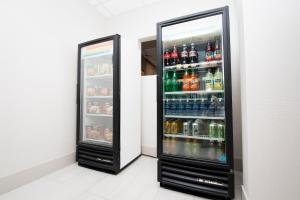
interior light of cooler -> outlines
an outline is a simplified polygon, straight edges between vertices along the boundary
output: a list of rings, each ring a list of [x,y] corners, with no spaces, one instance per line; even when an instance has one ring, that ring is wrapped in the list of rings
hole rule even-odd
[[[221,15],[217,15],[212,17],[186,22],[179,24],[163,27],[162,32],[162,37],[163,41],[168,41],[180,39],[185,38],[193,37],[201,35],[217,33],[221,33],[222,31],[222,20]]]

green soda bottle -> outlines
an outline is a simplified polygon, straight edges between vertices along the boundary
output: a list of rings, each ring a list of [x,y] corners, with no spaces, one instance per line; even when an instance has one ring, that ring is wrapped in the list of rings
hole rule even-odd
[[[176,71],[174,70],[172,79],[171,80],[171,91],[177,91],[178,90],[177,75]]]
[[[170,92],[171,90],[171,80],[169,76],[169,73],[167,72],[165,72],[164,83],[165,92]]]

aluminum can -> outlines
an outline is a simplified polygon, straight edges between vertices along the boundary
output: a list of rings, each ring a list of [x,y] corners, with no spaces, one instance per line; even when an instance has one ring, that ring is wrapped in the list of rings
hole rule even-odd
[[[218,126],[217,131],[218,135],[218,139],[219,138],[225,139],[225,127],[223,123],[219,123]]]
[[[192,135],[195,136],[199,136],[200,135],[199,124],[197,120],[192,124]]]
[[[218,133],[217,130],[218,128],[216,123],[215,122],[211,122],[209,125],[209,136],[210,138],[214,138],[218,137]]]
[[[189,121],[185,122],[183,124],[183,134],[186,135],[191,135],[191,127],[189,126],[191,126]]]

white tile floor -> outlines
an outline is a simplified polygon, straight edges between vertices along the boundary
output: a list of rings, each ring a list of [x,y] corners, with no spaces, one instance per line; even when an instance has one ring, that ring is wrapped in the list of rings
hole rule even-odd
[[[0,200],[168,200],[204,200],[201,198],[165,189],[159,187],[159,184],[156,179],[157,177],[157,159],[149,157],[143,156],[136,161],[119,174],[116,176],[80,167],[76,164],[71,165],[28,184],[0,196]],[[240,187],[237,186],[241,184],[241,174],[237,172],[236,177],[237,192],[236,190],[236,200],[240,200]]]

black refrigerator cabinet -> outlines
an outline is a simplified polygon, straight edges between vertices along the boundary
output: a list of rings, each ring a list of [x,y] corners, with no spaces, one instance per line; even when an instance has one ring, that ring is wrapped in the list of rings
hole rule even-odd
[[[164,187],[211,198],[220,198],[229,199],[234,198],[233,148],[231,76],[230,51],[229,22],[228,7],[219,8],[162,22],[157,24],[157,43],[158,73],[157,92],[158,102],[157,106],[158,119],[157,124],[158,144],[158,180],[163,188]]]

